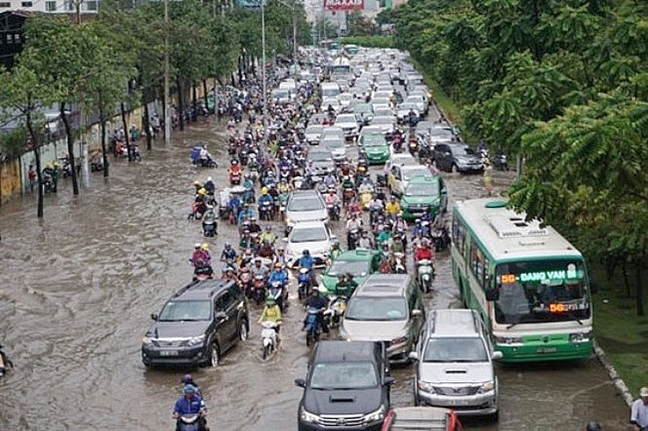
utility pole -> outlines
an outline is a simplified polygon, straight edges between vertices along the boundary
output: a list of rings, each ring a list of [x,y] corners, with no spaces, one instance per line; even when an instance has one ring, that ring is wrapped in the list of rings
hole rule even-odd
[[[169,0],[164,0],[164,11],[165,33],[165,48],[164,71],[164,105],[165,109],[164,116],[164,141],[166,145],[170,142],[171,128],[170,110],[169,81],[170,69],[168,32],[169,24],[168,5]]]
[[[292,8],[293,28],[293,53],[294,71],[295,77],[297,74],[298,61],[297,54],[297,29],[296,6],[296,0],[293,0]]]

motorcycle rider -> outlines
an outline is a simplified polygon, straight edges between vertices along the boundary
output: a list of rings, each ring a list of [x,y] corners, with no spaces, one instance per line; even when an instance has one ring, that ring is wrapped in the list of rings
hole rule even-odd
[[[183,395],[175,402],[172,415],[173,419],[177,421],[176,430],[179,431],[181,428],[180,422],[180,417],[184,415],[192,415],[196,414],[199,415],[199,431],[206,431],[206,423],[205,416],[207,412],[206,406],[203,399],[197,394],[197,390],[195,386],[189,384],[184,386],[183,391]]]
[[[335,260],[342,252],[341,248],[340,250],[340,245],[338,240],[335,240],[332,244],[331,249],[328,255],[328,260],[331,261]]]
[[[414,260],[415,264],[422,260],[430,260],[433,265],[435,259],[434,254],[427,239],[423,239],[418,247],[416,247],[414,254]],[[418,279],[418,265],[416,265],[417,271],[416,276]]]
[[[395,233],[402,232],[406,232],[408,229],[407,223],[403,218],[402,212],[398,212],[396,215],[396,218],[393,224],[392,228],[394,232]]]
[[[258,207],[261,208],[268,204],[269,211],[273,212],[274,201],[273,197],[269,194],[269,191],[267,187],[262,187],[261,190],[261,194],[258,199]]]
[[[207,222],[213,222],[214,226],[214,234],[217,235],[217,216],[214,210],[212,205],[206,205],[206,210],[204,214],[203,215],[202,220],[203,232]]]
[[[314,271],[315,262],[314,258],[310,254],[309,249],[303,249],[302,255],[299,259],[298,264],[300,268],[305,268],[309,270],[309,275],[311,278],[312,283],[315,283],[316,278],[315,269]]]
[[[197,195],[199,190],[203,188],[203,184],[198,180],[195,180],[193,184],[195,188],[195,194]],[[211,178],[210,176],[209,178]]]
[[[376,238],[376,242],[380,244],[388,243],[388,244],[391,249],[392,239],[392,233],[390,228],[388,225],[384,225],[382,230],[383,231],[378,234]]]
[[[279,282],[283,286],[287,285],[288,281],[288,276],[287,272],[283,268],[283,266],[279,263],[275,263],[274,270],[270,274],[267,280],[267,283],[270,284],[274,282]]]
[[[190,260],[195,267],[198,261],[208,262],[206,263],[208,263],[210,259],[209,253],[207,253],[202,249],[202,245],[199,243],[195,243],[194,246],[194,250],[190,259]]]
[[[318,324],[321,325],[322,331],[327,334],[329,330],[325,319],[323,319],[323,312],[327,309],[328,303],[327,299],[321,296],[319,291],[317,287],[313,287],[311,290],[311,295],[305,300],[304,305],[306,309],[313,308],[321,311],[318,314]],[[306,330],[307,317],[305,317],[303,321],[302,331]]]
[[[231,214],[231,216],[234,221],[238,221],[239,216],[240,214],[241,208],[243,204],[238,194],[231,194],[227,203],[227,208]]]
[[[249,207],[249,204],[245,203],[244,202],[243,206],[238,215],[237,223],[240,224],[247,219],[255,218],[255,214],[253,209]]]
[[[265,321],[269,321],[275,323],[275,327],[277,348],[279,347],[280,341],[280,326],[282,322],[282,315],[281,310],[274,297],[268,296],[266,300],[265,305],[257,321],[258,325]]]
[[[347,240],[348,248],[351,249],[350,245],[352,241],[351,234],[352,231],[356,230],[360,231],[363,227],[363,222],[358,213],[353,213],[346,223]]]
[[[245,229],[242,235],[239,240],[239,248],[244,249],[242,250],[251,249],[256,249],[257,244],[256,240],[251,234],[249,229]]]
[[[212,195],[213,197],[215,190],[215,184],[214,184],[211,176],[207,178],[207,179],[203,186],[207,192],[207,194]],[[199,183],[197,180],[194,184]]]
[[[223,267],[221,279],[224,280],[233,280],[236,284],[240,284],[237,276],[234,270],[235,269],[230,266],[228,266],[224,268]]]
[[[274,250],[271,243],[267,240],[263,241],[261,241],[260,244],[259,248],[257,252],[257,255],[264,258],[271,259],[274,257]]]
[[[386,204],[385,209],[388,215],[394,218],[401,212],[400,204],[395,196],[390,197],[390,201]]]
[[[354,280],[352,275],[348,273],[344,274],[338,274],[338,281],[335,287],[335,294],[339,296],[343,296],[349,298],[353,293],[358,286],[358,283]]]
[[[340,200],[334,188],[329,188],[329,190],[327,194],[324,199],[327,207],[331,206],[338,215],[339,215],[339,210]]]
[[[242,184],[245,190],[244,197],[245,202],[254,202],[255,198],[254,193],[254,184],[249,174],[245,174],[243,183]]]
[[[274,265],[279,264],[282,268],[286,266],[287,264],[287,256],[286,256],[284,247],[280,246],[276,249],[276,253],[273,259],[273,263]]]
[[[240,182],[241,172],[241,167],[238,160],[236,159],[232,159],[229,166],[228,171],[230,179],[230,182],[232,182],[233,177],[238,176]]]
[[[182,388],[188,384],[193,385],[196,389],[196,393],[200,396],[202,397],[202,393],[200,388],[198,384],[194,381],[193,376],[190,374],[185,374],[182,378],[181,380]]]
[[[273,246],[277,239],[276,233],[275,235],[272,231],[272,227],[270,225],[266,225],[265,228],[264,232],[261,233],[259,239],[262,243],[266,241],[270,243]]]
[[[210,264],[206,261],[200,259],[195,262],[194,267],[194,272],[193,281],[197,281],[199,276],[203,276],[209,279],[213,278],[213,270]]]
[[[225,262],[232,261],[232,262],[236,260],[237,256],[237,254],[235,250],[230,242],[226,242],[220,256],[220,261]]]
[[[338,182],[336,177],[335,177],[333,169],[329,169],[327,173],[327,174],[323,180],[323,185],[324,183],[327,187],[329,189],[337,187]]]
[[[254,263],[251,268],[251,272],[254,279],[257,275],[259,275],[263,276],[264,280],[267,279],[270,272],[270,270],[267,266],[263,265],[262,259],[257,257],[254,261]]]
[[[415,223],[411,230],[412,239],[413,238],[417,237],[420,232],[424,237],[428,233],[428,229],[425,226],[424,227],[420,218],[416,218],[418,219],[415,219]]]
[[[361,236],[358,242],[358,247],[368,249],[373,249],[374,246],[372,238],[369,236],[367,231],[362,231]]]

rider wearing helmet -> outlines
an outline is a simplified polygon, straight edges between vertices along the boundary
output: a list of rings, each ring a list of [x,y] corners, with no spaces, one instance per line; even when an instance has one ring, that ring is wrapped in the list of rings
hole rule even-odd
[[[181,378],[181,383],[183,387],[189,384],[189,385],[193,385],[196,389],[196,393],[200,396],[202,397],[202,394],[199,386],[194,380],[192,375],[190,374],[186,374]]]
[[[327,258],[331,261],[337,258],[342,251],[340,248],[340,245],[338,240],[334,240],[334,241],[331,246],[331,249]]]
[[[327,333],[328,329],[325,318],[323,320],[323,311],[325,311],[328,305],[327,299],[321,296],[319,291],[317,287],[313,287],[311,290],[311,295],[305,300],[304,304],[306,308],[313,308],[321,311],[318,315],[319,324],[321,325],[323,332]],[[306,329],[306,316],[303,322],[302,331]]]
[[[231,243],[227,242],[226,242],[220,256],[220,261],[226,262],[227,261],[233,261],[237,258],[237,254]]]
[[[266,242],[266,241],[273,245],[277,239],[277,235],[272,232],[272,228],[270,225],[266,225],[263,233],[261,233],[260,238],[259,238],[262,243]]]
[[[275,329],[277,336],[277,346],[280,342],[279,335],[280,326],[282,322],[282,314],[279,306],[276,301],[274,297],[268,296],[264,307],[257,322],[259,325],[264,321],[270,321],[276,324]]]
[[[183,394],[175,403],[173,410],[173,417],[177,422],[176,430],[180,430],[180,417],[187,415],[200,415],[199,424],[199,430],[204,431],[206,428],[206,421],[204,417],[206,414],[206,406],[201,396],[197,394],[197,389],[193,384],[188,384],[183,387]]]
[[[272,197],[269,193],[269,191],[267,187],[262,187],[261,190],[261,194],[258,199],[258,202],[259,206],[263,206],[264,204],[268,204],[272,205],[274,203]]]
[[[272,284],[274,282],[279,282],[283,286],[288,283],[288,276],[287,272],[283,268],[283,266],[279,263],[275,263],[274,270],[270,274],[267,281],[268,284]]]

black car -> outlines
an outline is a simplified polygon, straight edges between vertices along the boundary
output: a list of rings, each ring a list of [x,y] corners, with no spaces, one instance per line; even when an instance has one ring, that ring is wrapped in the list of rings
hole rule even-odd
[[[457,143],[439,143],[434,146],[433,157],[437,168],[441,170],[452,172],[481,172],[484,168],[481,157],[477,154],[474,151],[469,145]]]
[[[248,338],[249,324],[249,317],[246,299],[241,289],[234,282],[227,280],[204,280],[187,285],[174,294],[165,304],[160,313],[151,315],[155,323],[150,327],[142,341],[142,361],[146,367],[167,366],[217,366],[221,355],[236,344],[240,340],[244,341]]]
[[[315,347],[309,363],[306,379],[295,379],[296,386],[305,388],[298,409],[298,431],[326,430],[331,431],[351,431],[359,430],[380,431],[390,405],[390,387],[394,380],[389,374],[389,365],[385,346],[382,342],[368,341],[320,341]]]

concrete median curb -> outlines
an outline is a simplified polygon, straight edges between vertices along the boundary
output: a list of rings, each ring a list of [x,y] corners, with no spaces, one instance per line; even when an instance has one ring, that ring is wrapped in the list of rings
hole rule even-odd
[[[607,372],[618,392],[629,407],[633,404],[634,398],[626,385],[614,367],[608,359],[605,352],[595,340],[593,350],[598,360]]]

